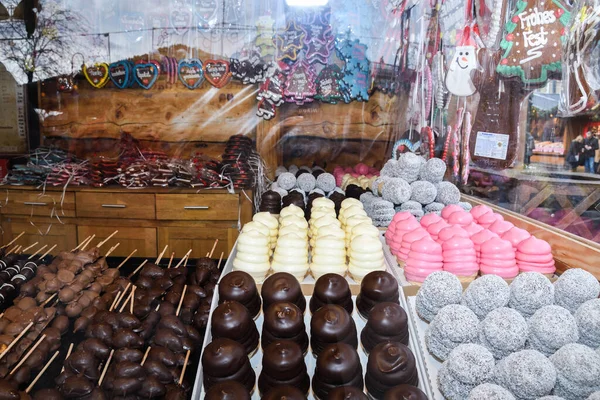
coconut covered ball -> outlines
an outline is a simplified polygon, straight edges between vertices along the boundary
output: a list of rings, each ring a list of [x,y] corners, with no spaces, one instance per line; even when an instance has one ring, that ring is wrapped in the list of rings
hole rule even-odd
[[[497,363],[493,375],[492,381],[510,391],[517,399],[528,400],[533,400],[546,395],[550,394],[556,382],[556,369],[550,360],[538,351],[532,350],[522,350],[508,356]]]
[[[481,319],[485,318],[488,313],[495,309],[507,306],[510,298],[510,289],[508,285],[503,279],[496,275],[489,274],[481,277],[473,281],[467,288],[463,294],[462,300],[462,304],[468,307]]]
[[[276,169],[275,173],[275,177],[277,177],[283,173],[288,172],[287,168],[284,166],[278,166]]]
[[[435,199],[436,202],[442,203],[445,205],[455,204],[459,203],[460,199],[460,191],[455,185],[450,182],[441,182],[436,185],[437,195]]]
[[[437,190],[434,184],[430,182],[426,181],[416,181],[411,184],[411,200],[418,202],[421,204],[426,205],[432,203],[435,199],[437,195]]]
[[[473,208],[472,204],[471,204],[467,202],[459,202],[458,205],[464,210],[468,212]]]
[[[391,177],[396,177],[395,172],[396,172],[397,164],[397,160],[391,159],[384,164],[384,165],[380,172],[380,176]]]
[[[600,348],[600,299],[592,299],[582,304],[575,313],[575,319],[577,324],[580,337],[578,342],[593,348]]]
[[[462,290],[462,286],[459,279],[453,274],[444,271],[432,272],[427,278],[426,278],[418,292],[416,298],[416,309],[419,316],[430,323],[440,310],[444,307],[451,304],[459,304],[461,300]]]
[[[554,364],[557,374],[557,381],[554,390],[554,394],[563,397],[568,400],[584,399],[595,392],[600,391],[600,356],[589,347],[581,344],[572,343],[564,346],[550,357],[550,361]]]
[[[410,199],[412,193],[410,185],[407,181],[401,178],[389,178],[385,183],[382,190],[382,198],[395,204],[402,204]]]
[[[477,342],[477,333],[479,321],[477,317],[471,310],[464,306],[457,304],[451,304],[441,309],[431,322],[426,332],[425,342],[427,347],[431,354],[440,360],[445,361],[448,357],[451,351],[462,344]]]
[[[289,172],[295,175],[299,170],[298,166],[297,166],[294,164],[293,164],[288,167],[288,172]]]
[[[328,173],[322,173],[317,177],[316,182],[316,187],[322,190],[326,193],[328,193],[332,191],[336,188],[336,183],[335,178],[332,174]]]
[[[422,210],[422,204],[416,201],[410,200],[408,201],[403,203],[400,207],[401,211],[418,210]]]
[[[596,278],[590,273],[582,269],[569,269],[558,278],[554,283],[555,293],[555,303],[565,308],[574,313],[586,301],[599,297],[600,293],[600,284]]]
[[[598,391],[593,393],[585,400],[600,400],[600,391]]]
[[[527,318],[534,314],[540,308],[554,303],[554,287],[547,277],[542,274],[535,272],[526,272],[518,275],[514,280],[510,286],[511,293],[510,295],[509,306],[519,312]]]
[[[493,354],[496,359],[502,359],[514,352],[525,349],[528,331],[528,327],[527,322],[521,314],[514,310],[506,307],[502,307],[491,311],[479,325],[479,343],[485,347]]]
[[[450,354],[448,358],[442,365],[438,374],[438,387],[446,399],[451,400],[464,400],[475,387],[487,381],[492,374],[495,363],[493,356],[488,350],[481,346],[476,344],[463,344],[454,349]]]
[[[359,198],[368,216],[372,210],[372,206],[374,201],[378,200],[378,198],[371,193],[369,192],[364,192]],[[392,206],[393,208],[393,203]]]
[[[438,158],[431,158],[421,166],[419,173],[419,179],[425,181],[433,183],[437,183],[443,181],[447,166],[445,162]]]
[[[375,199],[371,205],[371,212],[369,216],[372,218],[374,225],[380,227],[384,227],[389,226],[396,212],[395,211],[393,203],[385,200],[375,198]]]
[[[298,188],[299,188],[305,192],[309,192],[315,189],[316,183],[316,179],[312,174],[308,173],[304,173],[299,176],[298,176],[296,184]]]
[[[564,398],[559,396],[550,395],[548,396],[544,396],[537,399],[538,400],[565,400]]]
[[[434,202],[423,207],[424,212],[427,213],[435,213],[440,214],[443,209],[446,206],[442,203]]]
[[[469,395],[468,400],[515,400],[515,397],[507,390],[500,386],[494,384],[488,383],[484,383],[474,388]]]
[[[408,182],[411,183],[418,180],[421,166],[425,163],[425,159],[413,153],[404,153],[400,157],[396,166],[396,176],[404,179]]]
[[[282,199],[290,193],[288,191],[281,188],[282,187],[275,186],[275,184],[273,184],[270,190],[271,190],[278,193]]]
[[[578,327],[574,316],[566,309],[556,305],[550,305],[541,308],[535,312],[533,316],[529,319],[529,328],[528,347],[532,348],[548,356],[552,355],[559,349],[565,345],[571,343],[576,343],[579,339]]]
[[[295,176],[294,173],[288,172],[283,172],[278,176],[277,181],[278,187],[288,191],[292,189],[296,186],[296,181],[297,181]]]

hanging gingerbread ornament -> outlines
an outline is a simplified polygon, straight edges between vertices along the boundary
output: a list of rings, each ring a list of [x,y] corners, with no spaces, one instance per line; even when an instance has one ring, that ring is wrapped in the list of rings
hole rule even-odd
[[[306,58],[310,64],[317,62],[326,65],[330,55],[334,47],[334,37],[331,26],[329,22],[331,12],[329,8],[320,13],[314,13],[308,18],[308,22],[301,25],[301,28],[305,34],[304,42],[306,47]]]
[[[343,73],[337,65],[329,65],[322,69],[317,78],[317,93],[315,98],[321,101],[321,102],[335,104],[344,99],[343,98],[341,83]]]
[[[109,79],[109,68],[108,64],[104,63],[97,63],[92,66],[88,66],[84,64],[82,67],[84,75],[88,81],[93,87],[98,89],[103,87],[107,83]]]
[[[307,102],[312,102],[313,98],[316,94],[316,74],[313,68],[306,60],[302,60],[302,61],[294,65],[287,77],[283,94],[286,102],[293,102],[299,105],[301,105]]]
[[[570,13],[565,5],[559,0],[519,0],[510,20],[505,26],[505,33],[500,45],[504,52],[499,64],[496,69],[498,73],[507,78],[517,78],[527,85],[544,85],[549,78],[561,78],[561,69],[562,41],[566,39],[566,27],[570,18]]]
[[[277,59],[281,61],[288,61],[292,62],[296,61],[299,51],[303,48],[305,35],[306,35],[303,30],[299,28],[295,21],[290,21],[283,32],[275,36],[275,41],[277,52]]]
[[[471,76],[472,71],[476,69],[480,69],[477,59],[477,51],[475,43],[471,36],[470,26],[464,28],[462,36],[458,46],[456,46],[454,54],[448,66],[448,71],[446,75],[445,82],[447,90],[452,94],[456,96],[463,97],[470,96],[476,93],[476,89]]]

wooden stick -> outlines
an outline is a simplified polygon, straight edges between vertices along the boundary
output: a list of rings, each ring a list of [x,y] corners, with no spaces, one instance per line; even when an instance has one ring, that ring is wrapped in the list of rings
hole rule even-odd
[[[69,346],[65,359],[65,362],[68,359],[72,352],[74,345],[73,341]],[[61,373],[64,372],[64,364],[63,367],[61,369]]]
[[[188,267],[187,266],[187,263],[189,259],[189,257],[186,257],[184,263],[184,268]]]
[[[33,258],[47,247],[47,244],[43,246],[34,253],[28,257],[28,260],[31,260]],[[42,258],[44,257],[40,257],[40,259]]]
[[[218,237],[215,241],[213,246],[208,256],[210,258],[212,258],[213,253],[219,241]]]
[[[75,251],[80,249],[80,247],[86,243],[87,243],[87,241],[93,236],[89,236],[85,238],[82,242],[78,244],[78,246],[71,250],[71,252],[75,252]]]
[[[143,366],[146,360],[151,349],[151,346],[149,346],[146,351],[141,362],[141,366]]]
[[[57,244],[54,245],[49,249],[41,256],[39,257],[38,261],[41,260],[48,255],[51,251],[57,247]]]
[[[99,379],[98,384],[99,388],[101,386],[105,376],[108,369],[108,367],[112,359],[114,353],[114,349],[112,349],[110,353],[106,363],[104,367],[101,375]]]
[[[134,249],[121,263],[117,268],[118,269],[120,269],[137,251],[137,249]]]
[[[132,290],[130,294],[122,305],[120,309],[119,308],[119,312],[123,312],[126,306],[133,297],[135,293],[135,289],[136,287],[134,284],[132,287]]]
[[[11,241],[7,244],[0,247],[0,249],[9,247],[10,246],[17,241],[20,237],[24,235],[25,232],[23,231],[18,235]]]
[[[130,309],[130,313],[133,314],[134,312],[134,304],[135,294],[136,286],[133,286],[132,291],[131,298]]]
[[[110,312],[113,311],[113,310],[120,299],[121,293],[123,292],[119,291],[118,291],[116,296],[108,311]],[[127,290],[126,288],[125,290]]]
[[[182,384],[185,373],[189,359],[190,354],[190,350],[188,350],[186,354],[185,360],[184,363],[179,380],[179,385],[181,385]]]
[[[209,256],[210,252],[207,252],[205,256],[207,259]]]
[[[220,266],[223,259],[224,253],[223,251],[221,254],[218,262],[217,269],[220,269]]]
[[[107,258],[120,244],[121,243],[117,243],[115,246],[111,247],[104,257]]]
[[[113,309],[117,308],[122,300],[124,299],[125,295],[130,287],[132,283],[130,282],[129,282],[123,292],[119,292],[119,294],[115,300],[114,305],[112,308]]]
[[[105,244],[108,241],[115,235],[120,231],[116,230],[114,232],[110,234],[107,238],[100,242],[96,247],[99,248]]]
[[[40,242],[36,242],[27,247],[21,250],[21,252],[22,254],[29,250],[38,244]]]
[[[43,307],[49,303],[50,303],[50,302],[53,298],[57,296],[57,293],[55,293],[51,296],[40,305]]]
[[[4,313],[1,313],[0,316],[0,320],[4,315]]]
[[[165,253],[168,247],[168,244],[167,244],[162,251],[158,257],[155,262],[156,265],[158,265]]]
[[[8,346],[0,355],[0,359],[2,359],[12,348],[27,332],[33,325],[33,322],[30,322],[26,327]]]
[[[6,254],[7,255],[14,253],[16,253],[20,250],[22,246],[20,245],[17,246],[13,248],[14,249],[8,251]]]
[[[143,261],[133,273],[129,275],[129,278],[133,277],[147,262],[148,261],[147,259]]]
[[[187,285],[184,285],[183,291],[180,299],[178,307],[176,311],[176,316],[179,316],[180,311],[182,306],[183,300],[187,289]]]
[[[57,350],[51,358],[45,365],[35,378],[27,388],[24,392],[29,393],[40,378],[43,374],[47,370],[49,366],[55,359],[58,355],[60,351],[61,350]]]
[[[96,235],[94,233],[90,238],[80,249],[81,251],[85,251],[85,250],[90,243],[92,242]]]
[[[31,355],[35,350],[42,342],[46,338],[46,334],[43,334],[40,339],[36,342],[19,362],[13,369],[9,374],[10,375],[11,375],[18,370],[21,366]]]
[[[184,256],[180,261],[174,268],[178,268],[191,253],[192,251],[192,249],[190,249]]]
[[[169,268],[167,269],[171,268],[172,263],[175,253],[176,252],[172,252],[167,268]]]

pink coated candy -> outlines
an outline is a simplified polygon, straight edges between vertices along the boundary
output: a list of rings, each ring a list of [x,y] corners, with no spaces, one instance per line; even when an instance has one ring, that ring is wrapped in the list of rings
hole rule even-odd
[[[474,250],[474,245],[471,239],[467,237],[455,236],[445,241],[442,246],[443,251],[445,252],[449,250]]]
[[[464,262],[450,263],[444,262],[443,270],[454,274],[458,276],[470,276],[476,274],[479,270],[479,265],[475,262]]]
[[[470,235],[458,225],[449,225],[439,231],[438,236],[438,242],[444,242],[454,237],[460,237],[469,239]]]
[[[518,245],[517,250],[518,252],[526,254],[538,255],[542,255],[551,254],[552,250],[550,244],[544,240],[532,236],[527,239],[523,241]]]
[[[516,255],[517,262],[536,263],[547,263],[551,262],[554,263],[554,259],[552,255],[553,254],[540,255],[536,255],[528,254],[517,252]]]
[[[478,220],[481,216],[488,213],[492,213],[493,211],[491,208],[485,205],[477,205],[470,210],[470,213],[473,215],[474,219]]]
[[[448,223],[451,224],[456,224],[464,227],[470,225],[474,220],[473,216],[469,213],[465,211],[457,211],[453,213],[448,217]]]
[[[344,172],[344,168],[340,166],[336,166],[333,170],[333,174],[342,173]]]
[[[367,175],[369,172],[369,167],[363,163],[358,163],[354,168],[355,171],[360,175]]]
[[[490,260],[483,257],[480,260],[480,264],[483,265],[490,267],[499,268],[510,268],[516,265],[516,260]]]
[[[442,217],[434,213],[430,213],[425,215],[421,218],[420,222],[423,228],[427,229],[429,226],[442,220],[443,220]]]
[[[406,261],[405,267],[409,267],[424,268],[430,269],[434,269],[443,268],[443,263],[438,261],[439,262],[431,262],[420,260],[414,259],[409,257]]]
[[[482,259],[493,261],[498,260],[511,261],[516,259],[515,253],[513,252],[506,252],[502,253],[498,253],[492,254],[494,253],[486,254],[481,254],[479,255],[483,258]]]
[[[480,267],[480,271],[482,275],[489,274],[497,275],[504,279],[511,279],[517,276],[519,272],[519,268],[515,265],[509,268],[497,268],[491,267],[481,264]]]
[[[413,259],[418,260],[429,262],[439,262],[439,263],[443,262],[444,258],[441,254],[437,255],[422,253],[413,251],[409,251],[408,256],[409,259]]]
[[[510,242],[515,249],[522,241],[532,236],[525,230],[517,227],[513,227],[502,234],[501,238]]]
[[[465,227],[463,227],[464,230],[468,232],[470,236],[472,236],[484,230],[484,228],[480,225],[474,222]]]
[[[344,171],[346,174],[350,174],[355,171],[350,167],[346,167],[345,166]]]
[[[449,217],[452,213],[461,211],[460,212],[464,211],[463,208],[455,204],[454,204],[446,206],[442,209],[441,214],[442,218],[446,220],[448,220]]]
[[[498,237],[498,235],[492,232],[487,229],[483,229],[483,230],[471,236],[471,240],[473,241],[476,246],[480,245],[493,238]]]
[[[358,178],[362,175],[360,174],[355,172],[351,172],[350,175],[355,178]]]
[[[410,249],[413,252],[418,253],[422,253],[442,257],[442,246],[433,240],[431,238],[429,235],[425,235],[420,238],[412,242]]]
[[[449,257],[470,257],[476,255],[476,253],[474,249],[457,249],[455,250],[446,250],[443,252],[444,258]]]
[[[391,222],[391,224],[396,224],[402,221],[405,221],[413,219],[416,220],[416,219],[410,212],[406,211],[402,211],[395,214]]]
[[[435,223],[428,226],[427,229],[428,233],[430,233],[430,235],[435,235],[436,237],[438,236],[440,231],[449,225],[448,224],[445,220],[442,219]]]
[[[482,215],[478,218],[477,219],[478,224],[484,227],[485,228],[489,228],[489,226],[493,224],[496,220],[495,214],[490,212],[491,213],[486,213]]]
[[[379,170],[375,168],[371,167],[369,167],[369,174],[370,174],[374,176],[378,176],[379,174]]]
[[[511,243],[498,237],[494,237],[481,244],[481,255],[483,259],[484,254],[496,254],[506,252],[510,254],[514,254],[514,250]]]
[[[498,220],[491,225],[490,224],[489,230],[501,236],[506,232],[514,227],[515,226],[511,223],[507,221],[502,220]]]
[[[523,272],[536,272],[544,274],[553,274],[556,270],[554,263],[553,261],[552,263],[542,264],[517,263],[519,270]]]

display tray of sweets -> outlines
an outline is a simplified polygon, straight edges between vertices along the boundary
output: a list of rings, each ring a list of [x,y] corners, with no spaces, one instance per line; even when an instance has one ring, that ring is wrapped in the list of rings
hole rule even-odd
[[[345,384],[345,386],[360,386],[366,395],[368,386],[362,384],[370,378],[365,378],[369,355],[363,344],[361,336],[367,324],[367,320],[361,314],[362,308],[357,306],[357,298],[361,292],[361,285],[349,278],[334,274],[327,275],[336,275],[332,279],[339,285],[340,281],[344,281],[341,286],[348,287],[348,295],[344,306],[328,304],[321,308],[310,304],[315,292],[315,287],[325,280],[323,276],[317,283],[309,274],[302,282],[298,282],[293,276],[284,273],[272,274],[261,284],[256,284],[252,278],[246,274],[249,282],[243,284],[245,293],[254,291],[259,298],[258,302],[260,306],[244,304],[247,308],[249,314],[254,316],[253,322],[259,337],[257,346],[250,340],[246,337],[233,340],[244,345],[249,359],[249,365],[241,376],[239,372],[232,374],[232,378],[215,377],[211,375],[210,371],[214,370],[214,366],[220,365],[211,351],[211,343],[226,344],[224,337],[229,337],[221,331],[224,326],[237,327],[239,331],[254,331],[253,327],[249,328],[240,326],[230,321],[226,324],[223,323],[223,315],[235,314],[237,301],[224,301],[220,296],[232,283],[230,278],[238,274],[245,274],[240,271],[233,271],[233,260],[235,259],[236,247],[234,247],[223,270],[222,278],[214,291],[210,315],[203,345],[203,352],[196,376],[192,399],[208,399],[207,394],[206,382],[211,381],[213,386],[220,380],[226,380],[222,387],[231,386],[232,379],[245,385],[244,396],[238,395],[240,399],[248,398],[255,399],[261,399],[273,386],[273,377],[265,373],[262,377],[264,352],[269,352],[268,360],[276,360],[279,353],[273,352],[273,348],[281,338],[271,336],[270,340],[266,338],[264,328],[269,326],[269,323],[265,324],[265,318],[270,319],[268,315],[273,315],[273,310],[286,304],[297,311],[296,306],[301,309],[305,303],[305,313],[296,317],[303,321],[304,330],[299,334],[307,339],[297,341],[298,336],[294,336],[296,343],[300,343],[300,351],[305,353],[299,357],[302,357],[310,383],[306,398],[311,400],[320,398],[315,395],[314,384],[315,370],[318,364],[318,360],[313,351],[315,349],[328,349],[334,343],[323,343],[311,335],[311,320],[319,315],[319,310],[323,313],[325,308],[334,307],[338,309],[352,309],[351,314],[340,310],[343,315],[336,316],[335,320],[344,320],[344,315],[350,318],[349,324],[355,327],[356,339],[350,339],[346,336],[340,335],[341,339],[335,342],[343,346],[347,344],[356,349],[361,371],[360,375],[359,384],[354,380]],[[414,385],[420,389],[429,399],[434,399],[424,366],[419,354],[415,331],[407,318],[403,323],[405,327],[397,331],[402,331],[409,351],[414,359],[413,366],[401,369],[413,370]],[[272,290],[266,290],[266,298],[264,293],[266,288],[274,289],[282,280],[289,283],[296,289],[285,290],[289,296],[295,292],[300,293],[294,302],[287,298],[285,302],[280,302],[279,295],[272,295],[279,300],[268,300]],[[391,296],[391,302],[396,303],[408,313],[407,303],[401,287],[393,275],[387,272],[378,271],[373,274],[385,274],[388,284],[392,283],[396,294]],[[304,372],[294,374],[292,387],[307,388],[307,381],[300,378]],[[257,289],[248,290],[246,285],[253,286]],[[318,376],[326,376],[327,372],[319,372]],[[275,386],[282,386],[286,383],[281,381]],[[269,365],[272,369],[276,361],[272,361]],[[363,284],[368,283],[369,279],[365,277]],[[221,332],[215,335],[213,331],[215,329]],[[285,313],[289,314],[290,310],[286,308]],[[278,316],[284,312],[279,309]],[[226,308],[228,312],[223,312],[222,308]],[[372,346],[372,353],[377,351]],[[289,342],[289,340],[284,340],[280,343]],[[207,365],[204,362],[211,358]],[[245,397],[249,392],[251,397]],[[391,307],[398,307],[394,303]],[[310,311],[314,307],[314,314]],[[268,304],[265,308],[265,299]],[[285,279],[280,275],[286,275]],[[274,280],[280,282],[274,284]],[[329,316],[323,319],[328,320]],[[395,295],[396,300],[392,300]],[[384,304],[389,306],[389,302]],[[216,309],[221,306],[221,310]],[[331,311],[335,314],[335,310]]]

